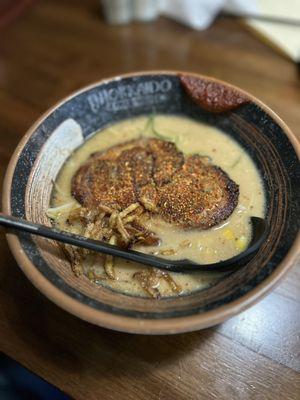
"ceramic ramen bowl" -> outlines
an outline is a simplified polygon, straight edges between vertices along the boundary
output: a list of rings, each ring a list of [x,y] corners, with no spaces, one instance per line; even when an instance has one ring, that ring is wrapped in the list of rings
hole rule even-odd
[[[149,334],[161,334],[191,331],[215,325],[251,306],[272,289],[299,258],[299,209],[300,187],[299,144],[293,134],[277,115],[261,102],[242,90],[215,79],[182,72],[194,88],[192,94],[183,88],[180,72],[161,71],[129,74],[100,81],[71,95],[49,110],[26,134],[13,155],[7,171],[3,194],[3,212],[22,218],[49,225],[46,211],[49,206],[53,181],[70,154],[97,131],[113,123],[129,118],[152,113],[182,115],[219,128],[238,142],[251,157],[262,176],[266,198],[266,219],[269,227],[267,239],[260,249],[246,265],[227,275],[208,288],[185,296],[156,299],[130,296],[94,284],[84,277],[75,277],[58,244],[52,241],[23,234],[16,235],[9,232],[7,236],[10,247],[19,265],[31,282],[52,301],[72,314],[97,325],[121,331]]]

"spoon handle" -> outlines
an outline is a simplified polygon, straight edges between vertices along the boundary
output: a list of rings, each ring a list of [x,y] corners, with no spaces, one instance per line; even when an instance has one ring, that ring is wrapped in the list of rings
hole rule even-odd
[[[139,262],[151,266],[164,269],[172,266],[173,264],[172,260],[170,260],[139,252],[133,250],[123,249],[119,247],[100,241],[86,238],[86,237],[59,230],[55,228],[30,222],[29,221],[6,215],[0,212],[0,226],[15,230],[29,233],[72,245],[114,256],[120,257],[130,261]]]

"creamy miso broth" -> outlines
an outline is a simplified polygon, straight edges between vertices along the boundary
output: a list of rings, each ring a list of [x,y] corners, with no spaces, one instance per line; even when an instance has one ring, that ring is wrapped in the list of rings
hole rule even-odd
[[[133,246],[136,250],[172,259],[182,259],[187,258],[202,263],[211,263],[230,258],[244,250],[251,239],[251,227],[249,223],[249,216],[263,217],[265,200],[262,181],[253,161],[238,143],[217,128],[203,124],[187,118],[176,116],[156,115],[155,120],[155,130],[149,128],[149,121],[147,116],[126,120],[106,128],[94,135],[78,149],[73,154],[67,161],[60,172],[54,190],[49,215],[54,216],[54,224],[61,229],[81,233],[79,224],[69,225],[67,221],[70,209],[78,204],[71,194],[71,180],[80,165],[86,161],[92,153],[105,150],[113,146],[142,136],[147,137],[152,136],[174,142],[179,150],[186,154],[198,154],[210,157],[213,164],[222,168],[239,186],[240,191],[238,205],[230,217],[217,226],[206,230],[179,228],[164,221],[159,217],[151,216],[146,223],[147,227],[158,235],[161,240],[160,246]],[[143,296],[147,295],[138,281],[133,278],[133,274],[147,267],[120,259],[114,259],[114,266],[116,279],[103,279],[105,272],[103,267],[104,255],[89,254],[82,263],[83,273],[97,283],[129,294]],[[181,293],[186,294],[192,291],[203,289],[214,283],[222,274],[200,273],[187,274],[170,273],[173,279],[181,288]],[[159,279],[156,286],[162,296],[169,296],[174,295],[170,286],[165,279]]]

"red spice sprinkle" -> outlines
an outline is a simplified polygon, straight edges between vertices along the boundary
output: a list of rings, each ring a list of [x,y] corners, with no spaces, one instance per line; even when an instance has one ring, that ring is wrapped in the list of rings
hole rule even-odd
[[[212,81],[204,78],[200,78],[192,76],[187,76],[180,74],[180,80],[186,92],[191,99],[205,110],[215,113],[220,113],[232,110],[250,101],[238,91],[219,82]]]

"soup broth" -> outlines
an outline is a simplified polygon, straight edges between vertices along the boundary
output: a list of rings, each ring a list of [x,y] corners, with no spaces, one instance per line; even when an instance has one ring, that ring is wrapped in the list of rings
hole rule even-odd
[[[251,227],[249,223],[249,216],[264,217],[265,199],[263,186],[259,173],[250,157],[238,143],[217,128],[200,123],[188,118],[178,116],[156,115],[155,120],[155,131],[148,129],[148,116],[126,120],[106,128],[95,134],[78,149],[73,154],[67,161],[60,172],[54,189],[51,206],[52,210],[58,206],[60,211],[56,213],[54,223],[58,228],[76,233],[80,233],[80,226],[75,224],[71,226],[67,223],[69,206],[73,206],[76,202],[71,193],[71,179],[82,163],[86,161],[92,153],[105,150],[117,144],[141,137],[155,137],[174,142],[179,150],[186,154],[197,154],[209,157],[212,163],[222,168],[239,186],[240,191],[238,204],[231,216],[219,225],[207,230],[191,229],[183,229],[170,224],[155,216],[150,217],[147,221],[147,227],[158,235],[161,240],[160,246],[134,246],[134,250],[174,259],[182,259],[186,258],[201,263],[212,263],[227,259],[245,250],[251,239]],[[92,279],[98,284],[132,295],[145,296],[145,292],[138,281],[132,278],[134,273],[146,268],[145,266],[116,258],[114,264],[116,279]],[[181,289],[181,294],[186,294],[196,290],[204,289],[218,280],[223,274],[200,273],[187,274],[173,273],[169,274]],[[90,254],[85,259],[81,267],[88,278],[92,268],[95,276],[104,276],[103,259],[101,255]],[[156,285],[161,297],[174,295],[167,281],[161,278]]]

